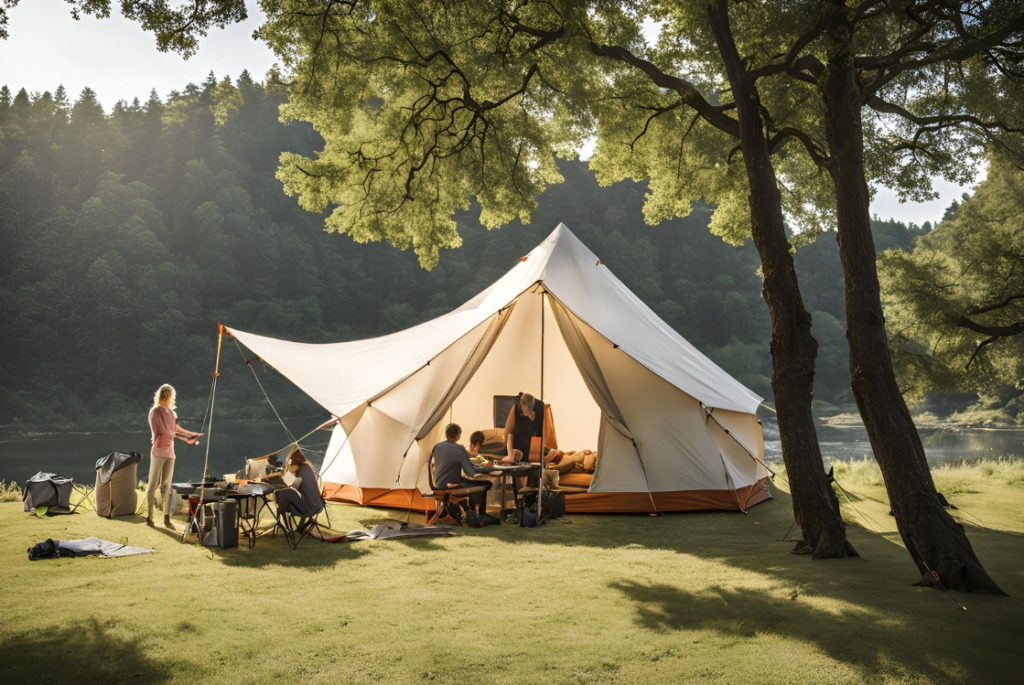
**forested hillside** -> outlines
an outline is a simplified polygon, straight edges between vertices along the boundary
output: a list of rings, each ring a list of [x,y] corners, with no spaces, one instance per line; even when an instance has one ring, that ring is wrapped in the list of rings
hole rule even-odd
[[[104,111],[89,88],[72,103],[63,89],[37,95],[0,89],[0,344],[0,425],[50,429],[138,427],[159,383],[177,385],[182,416],[202,416],[213,367],[217,321],[250,331],[312,342],[340,341],[389,333],[452,310],[497,278],[563,221],[630,287],[679,332],[754,391],[770,397],[769,320],[760,292],[757,255],[750,244],[733,248],[708,232],[709,209],[697,206],[688,218],[647,226],[641,211],[644,185],[625,183],[600,189],[584,162],[562,162],[566,182],[543,194],[531,224],[487,232],[470,212],[459,218],[463,248],[444,252],[436,269],[423,271],[412,254],[323,232],[323,217],[302,211],[274,177],[281,151],[312,155],[321,143],[309,125],[278,123],[280,98],[244,73],[236,80],[210,78],[161,100],[157,94]],[[841,271],[834,236],[828,233],[796,255],[802,287],[819,344],[817,398],[833,404],[849,401]],[[229,345],[225,349],[217,407],[220,416],[265,416],[269,414],[241,356]],[[317,407],[270,372],[260,376],[284,413],[317,413]],[[879,249],[909,246],[912,236],[925,230],[890,222],[875,224]]]

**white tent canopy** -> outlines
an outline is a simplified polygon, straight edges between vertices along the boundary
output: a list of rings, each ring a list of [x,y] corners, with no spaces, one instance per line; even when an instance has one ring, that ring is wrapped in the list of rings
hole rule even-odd
[[[750,489],[767,476],[756,409],[762,400],[699,352],[630,291],[561,223],[551,235],[494,284],[450,314],[384,337],[334,344],[302,344],[228,329],[240,341],[340,419],[323,465],[324,481],[363,488],[429,491],[424,467],[432,445],[440,439],[445,424],[453,420],[469,430],[493,427],[493,396],[532,392],[551,404],[561,449],[597,449],[600,454],[590,493],[726,492]]]

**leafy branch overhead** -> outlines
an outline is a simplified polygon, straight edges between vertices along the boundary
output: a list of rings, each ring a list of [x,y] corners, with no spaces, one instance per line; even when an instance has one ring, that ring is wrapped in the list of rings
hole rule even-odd
[[[495,227],[517,218],[528,222],[538,192],[559,179],[553,157],[572,157],[594,135],[598,141],[592,165],[606,184],[624,178],[651,179],[647,210],[649,221],[689,214],[691,201],[707,197],[723,206],[716,230],[738,243],[749,233],[741,171],[727,164],[727,152],[735,146],[736,122],[701,69],[687,67],[687,56],[657,51],[646,43],[641,29],[644,16],[632,6],[615,3],[415,3],[331,4],[282,1],[259,32],[281,58],[291,90],[284,117],[310,121],[326,139],[324,150],[314,159],[283,155],[280,178],[303,206],[318,212],[334,206],[327,226],[362,240],[385,239],[400,247],[414,247],[426,267],[436,263],[438,249],[460,244],[450,216],[476,198],[484,224]],[[795,196],[791,208],[798,213],[805,198]]]
[[[290,93],[284,117],[312,122],[327,141],[315,159],[284,155],[280,178],[305,208],[320,212],[333,208],[327,226],[362,240],[387,240],[402,248],[414,247],[426,267],[436,263],[437,249],[460,244],[450,216],[476,198],[485,225],[496,226],[517,218],[528,222],[538,192],[559,179],[552,157],[572,156],[591,139],[597,142],[591,165],[605,184],[626,178],[650,180],[646,212],[649,222],[688,214],[692,200],[704,199],[718,206],[712,230],[735,243],[749,235],[745,179],[734,163],[738,150],[734,101],[706,22],[706,3],[608,2],[315,2],[311,0],[280,0],[263,5],[269,19],[258,33],[278,54]],[[1024,128],[1006,108],[1005,80],[1020,71],[1022,16],[1016,0],[992,3],[906,2],[899,5],[868,1],[839,13],[855,36],[855,62],[862,104],[867,109],[868,178],[918,200],[932,195],[930,178],[937,173],[963,183],[974,173],[966,159],[979,158],[990,144],[1020,150],[1010,137]],[[810,2],[730,3],[729,9],[747,77],[758,84],[765,136],[774,155],[787,214],[805,241],[832,224],[832,191],[821,169],[831,163],[823,135],[824,112],[819,95],[829,48],[822,37],[837,15]],[[645,27],[657,26],[661,37],[653,41]]]

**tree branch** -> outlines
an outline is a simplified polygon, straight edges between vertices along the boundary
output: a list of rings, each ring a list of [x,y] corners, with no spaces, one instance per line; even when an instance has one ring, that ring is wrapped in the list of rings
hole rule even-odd
[[[817,166],[822,167],[829,161],[828,155],[814,141],[808,134],[794,127],[785,127],[780,130],[772,137],[768,141],[769,152],[773,153],[789,138],[795,138],[802,143],[811,158]]]
[[[966,364],[965,369],[969,369],[971,365],[983,348],[990,344],[998,341],[1003,338],[997,336],[995,337],[991,337],[981,342],[977,347]]]
[[[958,114],[919,116],[912,113],[900,106],[889,102],[876,95],[871,95],[866,98],[866,104],[877,112],[895,114],[919,126],[925,126],[938,125],[943,127],[959,123],[970,124],[986,129],[998,129],[1006,132],[1017,133],[1023,133],[1024,129],[1013,128],[1001,121],[986,122],[972,115]]]
[[[1005,25],[980,37],[970,39],[968,33],[960,27],[960,38],[936,47],[930,54],[915,60],[900,62],[887,68],[875,78],[873,82],[862,90],[865,98],[871,96],[901,73],[911,70],[919,70],[924,67],[943,62],[960,60],[984,52],[997,46],[1014,34],[1024,29],[1024,14],[1019,14]],[[877,59],[883,62],[889,58],[888,54]],[[959,11],[955,11],[953,19],[958,19],[960,15]],[[968,37],[967,41],[962,39]]]
[[[974,321],[966,316],[962,316],[957,322],[957,326],[986,335],[998,338],[1010,337],[1024,333],[1024,321],[1019,321],[1008,325],[998,326],[991,326],[978,323]]]
[[[684,103],[712,125],[729,135],[738,136],[739,131],[737,121],[726,115],[718,108],[707,101],[692,84],[685,80],[666,73],[651,62],[638,57],[625,48],[618,46],[602,45],[592,42],[588,46],[594,56],[611,58],[629,65],[645,73],[656,86],[676,92]]]
[[[1002,301],[998,303],[982,307],[976,308],[967,312],[964,316],[975,316],[1004,308],[1014,301],[1024,299],[1024,294],[1020,294],[1007,297]]]

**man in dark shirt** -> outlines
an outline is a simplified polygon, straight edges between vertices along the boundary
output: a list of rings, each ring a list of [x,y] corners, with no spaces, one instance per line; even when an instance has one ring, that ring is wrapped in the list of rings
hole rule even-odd
[[[446,440],[434,446],[431,456],[434,462],[433,475],[435,488],[444,490],[470,486],[482,486],[483,489],[468,496],[471,503],[476,505],[479,513],[485,515],[487,491],[493,486],[490,480],[472,480],[472,476],[476,475],[480,472],[471,461],[470,456],[475,456],[481,444],[471,444],[471,453],[458,443],[462,432],[461,427],[456,424],[449,424],[445,430]],[[493,466],[493,462],[486,462],[485,467]]]

